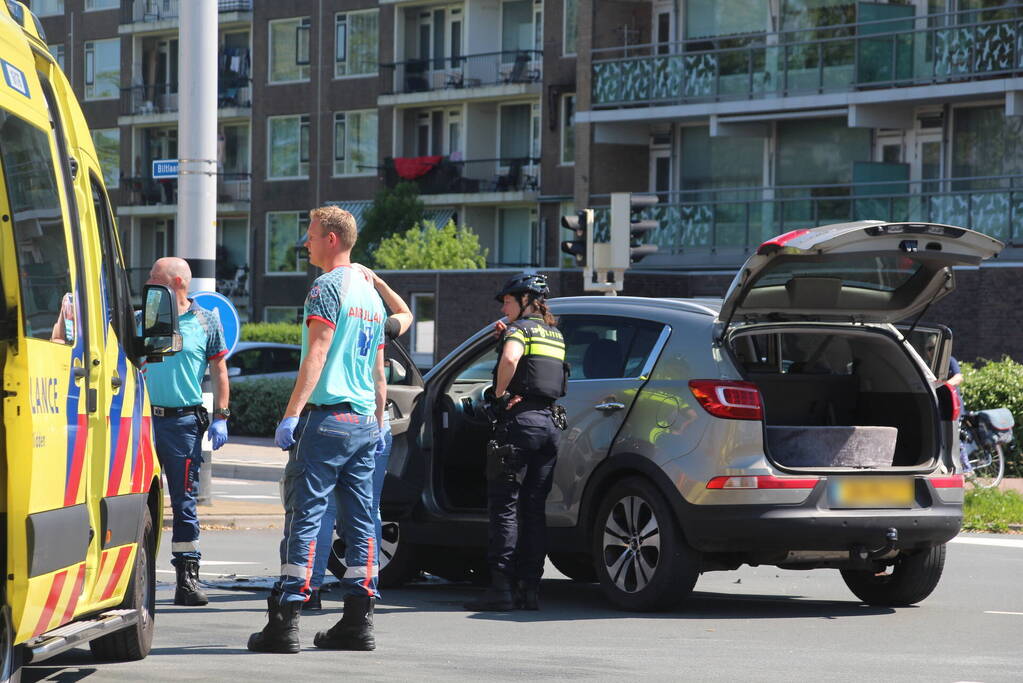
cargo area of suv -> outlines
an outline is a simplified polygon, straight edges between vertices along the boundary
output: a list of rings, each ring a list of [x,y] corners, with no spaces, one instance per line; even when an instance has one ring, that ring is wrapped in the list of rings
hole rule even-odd
[[[940,452],[939,422],[931,392],[918,366],[912,360],[906,347],[883,329],[867,327],[857,330],[837,325],[813,327],[802,325],[749,330],[736,333],[731,338],[731,349],[746,379],[756,385],[762,397],[767,455],[781,468],[820,470],[834,468],[871,470],[930,467]]]

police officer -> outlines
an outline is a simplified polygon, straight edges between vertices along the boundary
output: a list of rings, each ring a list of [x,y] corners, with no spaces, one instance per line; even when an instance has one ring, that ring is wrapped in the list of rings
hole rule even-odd
[[[538,610],[538,590],[544,564],[546,528],[545,503],[552,486],[560,432],[565,427],[563,410],[554,402],[564,395],[567,376],[564,339],[545,303],[549,291],[545,276],[523,273],[508,280],[496,297],[508,322],[496,324],[501,338],[498,348],[499,358],[494,371],[494,404],[497,414],[495,440],[488,448],[488,500],[489,522],[488,560],[493,582],[481,600],[466,604],[467,609],[478,611],[502,611],[516,608]],[[500,453],[501,467],[491,466],[496,453]]]
[[[325,649],[375,650],[372,616],[377,580],[377,553],[375,527],[371,512],[375,452],[383,420],[383,404],[377,401],[375,380],[383,377],[384,306],[369,280],[351,267],[350,253],[358,235],[353,214],[333,205],[312,210],[305,240],[310,263],[325,271],[314,281],[305,302],[302,353],[296,384],[275,435],[275,444],[291,453],[284,472],[283,488],[286,517],[280,550],[281,574],[268,599],[268,623],[262,631],[251,635],[247,648],[260,652],[297,653],[300,649],[298,630],[301,605],[310,596],[310,579],[316,553],[316,539],[329,496],[335,495],[338,516],[343,519],[347,569],[341,582],[345,609],[341,620],[328,630],[315,634],[314,645]]]
[[[175,605],[198,606],[207,604],[208,598],[198,585],[199,560],[199,527],[196,508],[203,433],[209,428],[213,450],[217,450],[228,441],[227,420],[229,416],[229,382],[225,357],[227,353],[222,326],[215,314],[195,304],[187,295],[191,274],[188,264],[181,258],[168,257],[157,260],[153,265],[148,283],[168,286],[177,298],[183,350],[157,363],[147,363],[143,368],[151,401],[157,455],[167,479],[173,516],[172,555],[177,577]],[[208,366],[215,394],[213,422],[202,404],[201,382]]]

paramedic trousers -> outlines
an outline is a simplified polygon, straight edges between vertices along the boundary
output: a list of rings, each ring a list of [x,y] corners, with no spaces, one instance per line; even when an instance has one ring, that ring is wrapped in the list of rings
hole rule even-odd
[[[200,560],[199,541],[200,533],[197,512],[199,473],[202,462],[201,447],[203,432],[199,419],[193,412],[171,417],[152,417],[157,455],[167,482],[173,518],[172,546],[172,563],[176,566],[179,558]]]

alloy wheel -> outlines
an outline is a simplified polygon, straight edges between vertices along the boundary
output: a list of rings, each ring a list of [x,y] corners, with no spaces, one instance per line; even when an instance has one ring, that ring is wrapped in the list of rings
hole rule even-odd
[[[602,547],[606,573],[620,590],[629,593],[641,592],[653,578],[657,570],[661,554],[661,544],[659,524],[653,509],[644,499],[637,496],[626,496],[618,501],[611,509],[604,524]]]

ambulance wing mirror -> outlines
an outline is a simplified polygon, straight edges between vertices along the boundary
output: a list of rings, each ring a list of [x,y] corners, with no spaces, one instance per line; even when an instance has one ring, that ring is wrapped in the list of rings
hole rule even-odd
[[[175,297],[167,286],[146,284],[143,292],[144,308],[142,314],[142,332],[140,342],[140,355],[145,356],[148,362],[160,362],[164,356],[175,354],[182,349],[182,340]]]

